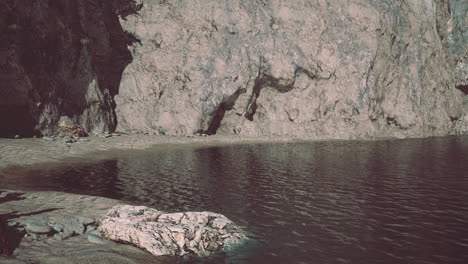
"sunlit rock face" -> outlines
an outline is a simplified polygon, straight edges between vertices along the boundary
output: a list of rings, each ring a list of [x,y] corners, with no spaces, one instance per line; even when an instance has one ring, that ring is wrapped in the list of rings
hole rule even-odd
[[[248,135],[285,135],[315,138],[363,138],[377,136],[413,137],[449,134],[453,121],[462,117],[462,93],[455,88],[454,63],[449,51],[447,26],[451,16],[449,1],[436,0],[420,1],[369,0],[343,1],[328,0],[256,1],[237,0],[229,1],[204,0],[198,1],[149,1],[141,1],[143,7],[138,14],[121,20],[122,26],[138,40],[132,47],[133,62],[125,69],[116,102],[119,121],[118,129],[143,131],[164,134],[191,134],[197,132]]]
[[[277,135],[313,138],[365,138],[377,136],[416,137],[449,134],[454,121],[463,119],[461,90],[466,89],[467,3],[462,0],[430,0],[423,1],[369,0],[234,0],[230,1],[212,0],[188,1],[136,0],[87,1],[83,0],[0,0],[0,136],[44,134],[57,134],[60,118],[70,120],[89,134],[117,130],[141,131],[159,134],[184,135],[199,132],[210,134],[235,134],[249,136]]]
[[[124,16],[123,11],[131,9],[131,0],[94,1],[76,0],[1,0],[0,6],[0,136],[44,134],[57,134],[60,117],[67,117],[88,132],[101,132],[115,129],[116,124],[113,97],[118,91],[121,73],[126,65],[131,62],[131,55],[126,46],[130,41],[120,25],[118,15]]]

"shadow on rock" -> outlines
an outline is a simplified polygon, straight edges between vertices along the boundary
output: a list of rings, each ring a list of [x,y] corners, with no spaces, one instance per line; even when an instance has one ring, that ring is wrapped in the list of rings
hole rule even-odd
[[[0,215],[0,253],[7,256],[11,255],[14,251],[19,245],[24,235],[24,233],[8,225],[6,220],[3,219],[3,215]]]
[[[18,229],[8,224],[9,220],[19,218],[19,217],[36,215],[53,211],[54,211],[60,208],[53,208],[27,213],[17,213],[19,212],[4,213],[0,214],[0,255],[4,255],[8,256],[13,254],[14,250],[18,247],[21,241],[25,234],[25,232]],[[24,200],[23,193],[16,192],[12,192],[0,197],[0,204],[6,202]],[[0,191],[1,196],[4,191]]]
[[[134,0],[91,1],[83,0],[6,0],[0,2],[0,77],[0,137],[11,137],[15,135],[30,136],[37,134],[55,134],[60,117],[67,116],[82,127],[87,132],[99,130],[114,131],[117,124],[114,97],[118,92],[123,71],[133,58],[127,46],[140,42],[133,35],[123,30],[119,19],[138,12],[143,7]]]
[[[8,225],[8,220],[12,216],[9,214],[0,214],[0,254],[5,255],[11,255],[16,247],[18,246],[23,236],[23,234],[14,228]],[[7,193],[4,197],[0,197],[0,203],[2,203],[17,200],[23,200],[24,198],[22,197],[23,193]],[[4,192],[0,191],[0,195]]]

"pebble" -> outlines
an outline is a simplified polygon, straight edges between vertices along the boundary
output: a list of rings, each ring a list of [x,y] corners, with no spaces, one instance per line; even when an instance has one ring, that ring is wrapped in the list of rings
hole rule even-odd
[[[27,232],[37,234],[48,234],[52,232],[53,230],[54,229],[45,222],[41,221],[29,221],[24,223]]]
[[[20,139],[23,138],[19,135],[15,135],[14,138],[16,139]]]
[[[74,143],[78,141],[73,137],[65,137],[64,140],[65,143]]]
[[[82,222],[78,219],[73,218],[71,219],[65,219],[61,220],[56,223],[56,226],[61,228],[63,233],[66,235],[72,236],[76,235],[83,234],[85,230],[85,227]]]
[[[89,234],[91,235],[88,235],[88,241],[92,243],[99,244],[107,244],[107,241],[103,239],[97,235],[93,234]]]
[[[58,231],[58,233],[63,231],[63,227],[59,225],[53,225],[52,227],[57,233]]]
[[[91,233],[97,230],[95,226],[90,225],[89,227],[88,225],[85,231],[85,233]]]
[[[104,132],[101,136],[105,138],[109,138],[112,137],[112,134],[105,133]]]

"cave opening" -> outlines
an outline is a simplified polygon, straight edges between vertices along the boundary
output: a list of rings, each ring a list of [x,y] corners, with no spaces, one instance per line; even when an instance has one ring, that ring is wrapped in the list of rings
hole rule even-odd
[[[240,95],[246,92],[246,88],[238,88],[233,94],[228,97],[223,99],[223,100],[216,111],[215,112],[208,128],[205,132],[208,135],[213,135],[217,133],[217,131],[221,125],[221,123],[225,116],[226,112],[232,110],[236,102]]]

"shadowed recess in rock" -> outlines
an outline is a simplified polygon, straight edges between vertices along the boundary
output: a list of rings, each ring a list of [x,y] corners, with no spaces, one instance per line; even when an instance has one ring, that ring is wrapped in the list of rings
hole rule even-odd
[[[121,28],[119,18],[136,13],[142,6],[136,4],[134,0],[93,1],[51,0],[28,1],[24,0],[8,0],[0,2],[0,66],[2,70],[0,77],[0,136],[10,137],[16,134],[31,136],[35,134],[52,134],[56,132],[56,125],[61,116],[67,116],[87,131],[113,131],[118,123],[114,111],[115,105],[113,98],[118,93],[122,72],[133,59],[128,47],[139,40]]]
[[[208,135],[212,135],[216,134],[217,131],[221,124],[226,112],[232,110],[234,106],[236,101],[239,97],[242,94],[246,92],[246,88],[239,88],[235,93],[228,97],[223,99],[222,103],[219,106],[213,117],[211,122],[206,132]]]
[[[281,93],[286,93],[292,91],[297,78],[301,74],[305,74],[308,78],[312,80],[317,78],[317,74],[301,67],[296,67],[294,72],[294,76],[292,79],[288,79],[276,78],[267,73],[262,72],[262,68],[260,71],[255,81],[255,83],[249,104],[247,106],[246,112],[245,116],[248,120],[253,121],[253,117],[257,110],[257,99],[260,95],[261,90],[266,87],[270,87],[275,89]]]
[[[458,89],[464,93],[466,95],[468,95],[468,85],[458,85],[457,88]]]

